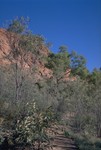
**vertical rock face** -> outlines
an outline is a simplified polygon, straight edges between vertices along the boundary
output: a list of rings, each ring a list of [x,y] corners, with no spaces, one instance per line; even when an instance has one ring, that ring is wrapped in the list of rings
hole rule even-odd
[[[36,72],[32,74],[37,78],[40,79],[44,77],[49,78],[52,76],[52,70],[49,69],[45,67],[44,62],[38,58],[36,58],[38,57],[30,52],[24,53],[24,50],[21,50],[21,55],[18,56],[17,61],[19,62],[17,62],[20,67],[22,62],[22,67],[25,71],[26,70],[32,67],[35,67],[37,71],[34,71]],[[13,63],[16,62],[16,61],[13,56],[12,53],[13,50],[12,45],[17,44],[18,35],[17,37],[15,34],[8,32],[4,29],[0,29],[0,65],[7,66],[8,66]],[[39,52],[38,50],[39,55],[44,55],[46,58],[48,55],[48,49],[43,45],[42,45],[39,50]],[[23,55],[23,60],[22,58]]]
[[[9,39],[8,39],[6,30],[2,29],[0,29],[0,65],[3,65],[10,64],[10,61],[7,59],[6,58],[7,55],[9,55],[11,49],[9,43]]]
[[[19,48],[18,44],[19,42],[20,36],[16,34],[9,32],[8,31],[4,29],[0,29],[0,65],[5,67],[10,66],[13,62],[13,64],[17,62],[17,63],[21,69],[22,69],[29,72],[29,70],[33,69],[33,77],[37,80],[45,78],[52,78],[53,76],[53,72],[52,70],[45,67],[45,63],[43,59],[40,56],[47,58],[49,54],[49,50],[48,49],[44,44],[40,45],[37,49],[37,54],[35,54],[29,51],[27,52],[23,49]],[[63,75],[62,75],[61,79],[64,81],[69,81],[67,80],[73,81],[77,79],[74,77],[70,78],[71,70],[69,67]],[[14,54],[14,49],[16,49],[16,47],[19,51],[20,53],[15,59]]]

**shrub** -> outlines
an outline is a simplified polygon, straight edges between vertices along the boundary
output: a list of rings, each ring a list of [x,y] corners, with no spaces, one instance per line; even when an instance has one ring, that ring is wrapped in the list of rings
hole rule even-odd
[[[28,144],[34,147],[35,148],[37,143],[37,149],[43,148],[41,147],[45,145],[43,143],[49,142],[49,137],[48,137],[46,129],[49,127],[50,127],[51,124],[54,120],[54,113],[52,111],[51,107],[47,108],[44,112],[40,112],[38,108],[36,106],[35,102],[34,102],[30,104],[27,103],[28,109],[28,111],[25,117],[20,120],[17,120],[16,130],[13,136],[14,137],[16,137],[15,140],[16,143],[19,143],[24,145]]]

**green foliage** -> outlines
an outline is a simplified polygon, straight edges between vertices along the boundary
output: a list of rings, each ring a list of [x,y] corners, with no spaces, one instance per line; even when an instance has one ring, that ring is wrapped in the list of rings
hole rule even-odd
[[[101,143],[100,139],[90,137],[84,136],[82,136],[78,135],[80,136],[75,136],[75,139],[76,143],[78,146],[80,150],[100,150],[101,148]]]
[[[51,53],[49,54],[48,59],[46,64],[46,68],[47,66],[48,68],[53,70],[54,74],[58,77],[59,75],[62,76],[64,72],[65,72],[67,68],[71,68],[72,70],[71,69],[71,74],[75,76],[76,75],[80,76],[82,79],[86,79],[88,77],[89,73],[88,69],[86,67],[86,60],[82,55],[78,55],[75,51],[73,51],[69,54],[67,50],[67,47],[63,45],[59,47],[59,52],[57,54]]]
[[[8,27],[8,31],[18,33],[17,40],[14,35],[14,43],[11,42],[12,54],[15,59],[15,63],[11,59],[12,57],[7,56],[12,62],[11,66],[7,67],[0,67],[0,130],[0,143],[4,142],[4,133],[9,133],[8,139],[17,144],[27,144],[32,145],[34,142],[34,146],[38,143],[38,147],[44,146],[44,142],[49,142],[49,138],[46,131],[48,127],[50,127],[51,123],[54,122],[54,117],[58,118],[59,121],[70,127],[72,131],[65,132],[65,136],[69,137],[69,138],[73,137],[76,141],[79,146],[79,149],[84,150],[97,150],[101,149],[101,141],[97,137],[101,138],[101,69],[95,69],[90,74],[86,67],[86,61],[83,56],[79,55],[75,52],[68,54],[67,47],[63,45],[59,47],[59,52],[55,54],[55,53],[50,52],[47,59],[46,67],[53,70],[53,77],[49,79],[44,78],[43,80],[36,80],[33,76],[37,66],[34,65],[34,58],[40,61],[44,59],[44,55],[42,51],[45,44],[44,38],[39,35],[35,35],[30,32],[26,33],[29,20],[22,17],[14,19]],[[23,59],[22,63],[27,61],[29,54],[31,54],[31,60],[33,63],[33,67],[27,71],[22,69],[23,64],[19,65],[19,58]],[[71,68],[71,72],[72,76],[76,77],[74,81],[67,81],[59,80],[65,73],[68,68]],[[78,133],[78,136],[74,136],[73,133]],[[17,94],[17,100],[15,103],[16,96]],[[33,98],[35,101],[33,102]],[[94,139],[90,137],[96,138]]]
[[[91,74],[89,74],[89,82],[93,84],[98,86],[98,83],[100,86],[101,82],[101,70],[96,68],[95,68]]]
[[[71,62],[70,65],[72,69],[72,74],[74,75],[78,75],[83,79],[85,79],[89,74],[89,72],[86,67],[86,60],[82,55],[78,55],[75,51],[72,51],[70,55]]]
[[[15,19],[11,21],[7,28],[8,31],[11,32],[17,33],[20,34],[28,32],[27,31],[28,24],[29,22],[29,18],[27,17],[28,18],[20,17],[16,17]]]
[[[60,77],[62,73],[63,74],[69,66],[70,60],[69,59],[69,55],[65,47],[63,46],[62,45],[59,49],[61,50],[56,54],[52,53],[50,53],[48,57],[48,61],[46,65],[47,68],[48,66],[48,68],[53,70],[54,74],[54,75],[59,76],[60,74]]]
[[[14,136],[14,137],[18,137],[15,139],[17,143],[27,143],[31,145],[35,145],[36,141],[39,145],[38,146],[38,148],[41,148],[43,142],[49,142],[49,138],[47,134],[46,129],[50,127],[52,123],[53,121],[54,123],[54,115],[52,111],[51,107],[46,109],[44,112],[40,112],[38,108],[36,108],[36,106],[35,102],[33,102],[30,104],[27,103],[27,107],[28,111],[25,117],[20,120],[17,120],[16,132]]]
[[[0,146],[2,144],[4,140],[4,136],[2,134],[2,128],[0,126]]]
[[[32,34],[33,33],[29,30],[28,29],[28,25],[30,20],[27,16],[27,18],[22,17],[18,17],[16,18],[10,22],[7,28],[7,31],[17,33],[13,35],[14,41],[14,43],[12,45],[12,50],[13,56],[17,59],[20,54],[21,58],[23,54],[24,55],[23,53],[28,54],[26,53],[31,52],[39,58],[43,59],[44,56],[43,56],[41,51],[42,49],[43,44],[45,47],[45,41],[44,37],[40,35],[36,35]],[[16,34],[19,34],[19,36],[18,38]],[[12,41],[11,42],[12,44]]]
[[[73,134],[74,136],[73,132],[68,129],[68,131],[64,131],[64,133],[65,137],[69,138],[73,138]]]
[[[63,45],[62,44],[59,48],[59,53],[63,53],[67,52],[68,48],[67,50],[67,46]]]
[[[19,47],[20,47],[24,50],[28,52],[29,51],[33,53],[39,57],[39,52],[41,49],[41,47],[44,43],[44,38],[40,35],[35,35],[31,33],[27,33],[29,34],[23,35],[21,37],[19,43]]]
[[[75,140],[75,144],[76,144],[79,150],[100,150],[101,148],[101,140],[98,138],[90,136],[90,134],[89,133],[85,133],[77,134],[79,133],[74,133],[70,130],[66,131],[64,132],[66,133],[64,133],[67,138],[71,138]]]
[[[74,51],[72,51],[71,54],[70,58],[71,56],[71,66],[73,69],[76,68],[81,67],[79,68],[84,67],[85,67],[86,63],[86,61],[84,57],[80,55],[79,55]]]

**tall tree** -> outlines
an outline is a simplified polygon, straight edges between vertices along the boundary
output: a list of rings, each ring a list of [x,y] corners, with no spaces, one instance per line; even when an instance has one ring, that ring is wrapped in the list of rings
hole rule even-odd
[[[23,43],[21,40],[24,35],[26,35],[28,23],[29,22],[29,18],[19,17],[21,18],[17,18],[13,20],[12,20],[8,26],[7,30],[12,33],[8,34],[10,35],[9,41],[10,40],[11,51],[9,55],[8,56],[8,57],[12,63],[14,67],[13,67],[15,74],[15,92],[16,90],[15,95],[15,103],[17,103],[19,99],[19,91],[22,85],[22,82],[24,78],[23,77],[23,73],[22,75],[21,70],[19,74],[19,69],[20,71],[23,65],[24,59],[23,55],[24,57],[23,46],[24,48]]]
[[[51,53],[50,53],[48,57],[48,61],[46,65],[46,67],[47,67],[53,70],[54,75],[57,77],[61,77],[63,74],[64,76],[64,74],[66,70],[69,66],[70,61],[69,56],[67,49],[67,47],[65,46],[60,46],[59,48],[59,52],[57,54]]]
[[[71,61],[70,65],[72,70],[73,75],[78,75],[82,78],[84,79],[85,78],[88,76],[89,72],[86,67],[86,60],[82,55],[78,55],[75,51],[72,51],[70,55],[70,59]]]

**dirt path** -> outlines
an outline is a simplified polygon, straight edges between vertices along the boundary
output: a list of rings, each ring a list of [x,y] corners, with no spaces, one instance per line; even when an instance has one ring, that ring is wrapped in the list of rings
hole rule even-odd
[[[62,135],[58,135],[54,138],[53,145],[53,150],[78,150],[77,146],[76,146],[74,141],[72,139],[66,138],[64,135],[60,134]]]
[[[52,143],[53,150],[78,150],[78,149],[74,141],[72,140],[74,139],[67,138],[65,137],[63,131],[58,131],[56,135],[55,134],[54,139]]]

